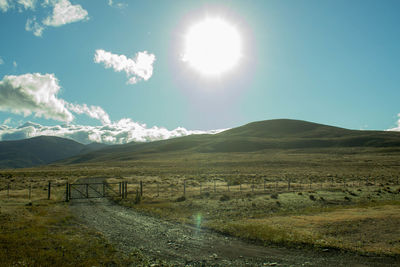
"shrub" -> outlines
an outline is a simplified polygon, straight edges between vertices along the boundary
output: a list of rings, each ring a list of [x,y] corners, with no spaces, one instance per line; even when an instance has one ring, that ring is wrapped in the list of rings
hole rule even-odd
[[[316,199],[314,195],[311,195],[309,196],[310,200],[315,201]]]
[[[229,201],[230,200],[230,196],[225,194],[224,194],[220,197],[220,201]]]
[[[272,195],[271,193],[271,198],[274,199],[278,199],[279,195],[277,193],[273,193]]]
[[[182,197],[178,197],[176,200],[176,202],[182,202],[186,200],[186,197],[184,196],[180,196]]]

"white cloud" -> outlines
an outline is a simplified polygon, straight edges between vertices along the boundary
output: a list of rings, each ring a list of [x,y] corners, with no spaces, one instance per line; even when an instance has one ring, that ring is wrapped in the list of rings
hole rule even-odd
[[[65,122],[71,122],[74,118],[71,112],[78,114],[84,114],[92,118],[97,119],[104,124],[111,124],[109,116],[100,106],[89,106],[86,104],[72,104],[56,96],[61,88],[54,74],[48,74],[30,73],[19,76],[5,76],[0,83],[0,111],[6,111],[27,116],[32,114],[37,117],[43,117],[48,119],[52,119]]]
[[[7,12],[8,10],[8,9],[12,8],[11,1],[4,0],[0,0],[0,10],[3,12]]]
[[[146,125],[135,122],[130,119],[122,119],[119,121],[108,125],[98,126],[70,125],[43,126],[39,124],[28,122],[18,128],[14,128],[6,125],[0,126],[0,140],[8,140],[23,139],[42,135],[57,136],[72,139],[81,143],[87,144],[93,142],[98,142],[110,144],[124,144],[134,141],[141,142],[161,140],[194,134],[202,134],[206,133],[213,134],[223,131],[222,130],[204,131],[192,131],[179,127],[173,130],[168,130],[161,127],[156,127],[148,128]]]
[[[100,120],[103,124],[110,124],[111,122],[109,116],[101,107],[97,106],[90,106],[90,107],[85,104],[81,105],[77,104],[73,104],[69,103],[67,106],[69,110],[70,110],[78,114],[85,114],[92,118]]]
[[[60,0],[55,2],[52,16],[50,16],[43,20],[43,24],[47,26],[51,26],[56,27],[75,22],[82,20],[88,20],[88,12],[79,5],[72,5],[70,1],[66,0]]]
[[[0,65],[4,64],[4,60],[0,57]]]
[[[153,72],[153,64],[155,60],[155,54],[150,54],[146,51],[137,53],[134,58],[128,58],[124,55],[113,54],[104,50],[100,49],[95,51],[94,62],[97,63],[103,63],[106,68],[112,68],[118,72],[124,71],[127,75],[129,84],[133,84],[137,82],[142,79],[146,81],[152,76]]]
[[[10,118],[8,118],[4,120],[3,123],[4,124],[6,125],[11,123],[12,119]]]
[[[36,21],[36,17],[32,18],[34,19],[28,19],[25,25],[25,30],[33,32],[34,35],[39,37],[42,36],[43,31],[44,29],[43,25],[42,25]]]
[[[31,74],[26,74],[18,76],[4,76],[3,80],[0,83],[0,110],[7,111],[17,114],[22,114],[26,116],[33,114],[37,117],[43,117],[48,119],[52,119],[69,122],[74,118],[70,111],[69,112],[65,106],[65,101],[57,97],[60,87],[57,78],[52,74],[44,74],[35,73]]]
[[[37,0],[18,0],[18,4],[19,4],[25,8],[26,9],[30,9],[34,10],[35,9],[36,1]]]
[[[108,2],[107,2],[109,6],[122,9],[123,7],[124,9],[127,5],[126,3],[116,2],[113,0],[108,0]]]
[[[22,12],[23,9],[27,10],[28,9],[35,10],[36,0],[0,0],[0,10],[4,12],[6,12],[11,9],[15,8],[17,6],[20,12]]]
[[[387,130],[390,131],[400,131],[400,113],[398,114],[397,127],[389,129]]]
[[[53,6],[52,14],[44,19],[40,22],[37,21],[35,17],[28,19],[25,26],[26,31],[31,31],[36,36],[41,37],[45,28],[49,26],[54,27],[58,27],[67,24],[83,20],[89,20],[88,12],[79,5],[72,5],[69,0],[44,0],[41,5],[43,7]],[[33,9],[35,8],[36,0],[18,0],[18,3],[26,9],[30,8]],[[1,7],[1,1],[0,3],[0,9]]]

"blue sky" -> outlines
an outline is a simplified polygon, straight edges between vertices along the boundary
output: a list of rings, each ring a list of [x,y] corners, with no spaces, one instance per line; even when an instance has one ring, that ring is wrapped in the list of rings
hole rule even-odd
[[[372,129],[383,130],[397,127],[400,93],[400,28],[400,1],[337,0],[331,1],[255,1],[90,1],[68,0],[33,1],[1,0],[0,5],[0,80],[5,88],[5,77],[30,74],[51,75],[58,80],[59,89],[57,97],[75,117],[68,124],[96,127],[108,124],[94,117],[92,106],[100,107],[109,117],[109,124],[115,124],[122,119],[130,119],[130,123],[147,124],[142,128],[163,127],[172,130],[180,127],[191,130],[207,130],[228,128],[259,120],[282,118],[299,119],[354,129]],[[184,38],[189,26],[208,16],[223,18],[237,29],[242,39],[242,57],[236,67],[216,78],[203,77],[181,60]],[[139,81],[129,85],[126,73],[107,68],[105,61],[94,62],[97,50],[131,58],[144,51],[155,57],[151,77],[147,79],[131,73]],[[44,110],[33,109],[30,115],[24,116],[21,109],[13,108],[16,103],[4,103],[7,94],[0,92],[0,121],[8,132],[27,121],[49,126],[66,124],[62,119],[44,115],[51,107]],[[61,3],[66,7],[74,7],[77,12],[66,24],[59,23],[54,15],[56,5]],[[32,30],[35,21],[42,28],[41,37]],[[67,105],[77,105],[80,112]],[[82,112],[84,103],[90,108]],[[31,130],[27,137],[34,135]]]

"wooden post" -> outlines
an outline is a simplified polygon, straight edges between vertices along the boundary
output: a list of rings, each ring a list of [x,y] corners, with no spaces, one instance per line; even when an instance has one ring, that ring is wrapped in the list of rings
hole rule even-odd
[[[66,185],[66,192],[65,201],[68,202],[69,202],[69,184],[67,180]]]
[[[143,184],[141,180],[140,183],[140,196],[143,196]]]
[[[157,181],[157,198],[159,195],[159,183]]]
[[[263,183],[264,193],[266,190],[266,181],[264,178]]]
[[[200,196],[202,193],[202,183],[200,181]]]
[[[291,185],[291,181],[289,177],[288,179],[288,190],[290,190]]]
[[[71,191],[72,185],[71,184],[67,185],[69,186],[68,193],[68,197],[70,201],[71,198]]]
[[[48,200],[50,200],[51,194],[51,183],[49,180],[48,185]]]
[[[125,198],[127,198],[128,192],[128,188],[127,190],[128,186],[128,182],[126,180],[125,185]],[[143,195],[143,191],[141,191],[141,197]]]
[[[214,193],[216,193],[216,180],[214,178]]]
[[[119,196],[122,197],[122,182],[119,182]]]
[[[7,188],[7,198],[9,198],[10,184],[11,183],[8,183]]]
[[[32,186],[30,183],[29,190],[29,200],[31,200],[31,194]]]
[[[86,197],[89,198],[88,188],[88,184],[86,184]]]
[[[103,182],[103,197],[107,196],[106,195],[105,188],[105,182]]]
[[[227,187],[229,193],[230,191],[230,186],[228,182],[227,181]]]
[[[253,178],[252,183],[252,192],[254,192],[254,186],[255,188],[254,180]]]
[[[186,196],[186,180],[184,180],[184,190],[183,195]]]

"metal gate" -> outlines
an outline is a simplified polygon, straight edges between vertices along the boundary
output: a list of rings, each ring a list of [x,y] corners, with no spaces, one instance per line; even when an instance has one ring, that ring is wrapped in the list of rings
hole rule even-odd
[[[117,197],[126,198],[127,194],[127,182],[122,182],[110,183],[104,182],[102,183],[70,183],[72,184],[67,183],[66,188],[66,201],[74,199],[85,199],[96,198]]]

